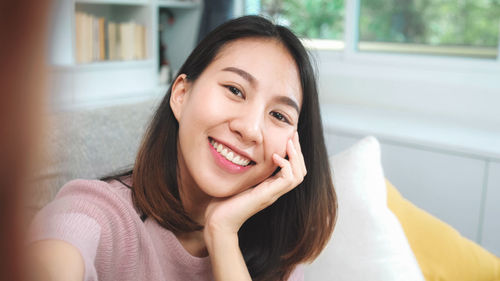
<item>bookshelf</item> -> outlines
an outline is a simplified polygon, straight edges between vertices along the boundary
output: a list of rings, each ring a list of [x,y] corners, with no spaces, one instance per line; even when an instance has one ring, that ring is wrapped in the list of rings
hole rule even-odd
[[[187,1],[169,0],[158,0],[157,2],[160,7],[179,8],[193,8],[197,7],[200,3],[199,2],[191,1]]]
[[[54,108],[70,108],[85,105],[112,103],[125,99],[163,95],[168,85],[160,84],[159,70],[160,66],[160,57],[165,57],[172,74],[177,71],[196,43],[203,4],[199,0],[55,0],[49,43],[48,63],[51,71],[50,90]],[[128,49],[132,43],[136,48],[133,56],[116,56],[116,52],[123,54],[121,48],[116,49],[114,58],[111,51],[111,33],[108,29],[110,23],[127,24],[132,28],[135,38],[124,46]],[[88,38],[92,38],[90,59],[82,61],[82,42],[89,42]],[[166,19],[159,13],[166,10],[174,18],[169,24],[160,24]],[[94,22],[86,21],[87,26],[82,29],[82,14],[92,17]],[[164,56],[160,56],[160,42],[167,46]],[[131,33],[119,33],[119,26],[117,35],[119,41]],[[99,26],[98,19],[106,23],[104,29]],[[83,38],[81,34],[90,35]],[[164,27],[160,32],[160,26]]]
[[[75,0],[79,3],[85,3],[104,4],[112,4],[131,5],[147,5],[149,1],[147,0]]]

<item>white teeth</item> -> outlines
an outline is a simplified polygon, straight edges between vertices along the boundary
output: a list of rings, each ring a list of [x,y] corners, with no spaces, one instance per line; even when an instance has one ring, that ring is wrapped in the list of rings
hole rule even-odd
[[[234,157],[232,161],[235,163],[239,165],[242,165],[241,161],[242,162],[240,157],[239,156],[235,156],[237,157]]]
[[[232,151],[228,148],[223,146],[222,144],[218,143],[212,139],[210,142],[212,146],[216,149],[216,151],[222,155],[228,160],[238,165],[243,166],[247,166],[250,162],[250,160],[238,155]]]

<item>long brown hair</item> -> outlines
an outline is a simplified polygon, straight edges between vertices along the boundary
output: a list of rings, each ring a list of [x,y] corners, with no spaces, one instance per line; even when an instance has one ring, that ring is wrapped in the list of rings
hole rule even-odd
[[[288,277],[297,264],[310,261],[317,257],[330,238],[336,221],[337,201],[330,175],[330,170],[324,140],[315,77],[307,52],[294,34],[284,27],[276,25],[263,18],[255,16],[245,16],[228,22],[220,26],[208,35],[194,50],[179,71],[179,74],[186,74],[188,80],[194,82],[212,61],[224,45],[232,41],[250,37],[275,39],[283,44],[294,59],[298,68],[303,92],[303,102],[298,125],[298,132],[308,174],[299,186],[283,196],[272,205],[252,217],[244,223],[238,234],[242,253],[252,278],[256,280],[283,280]],[[202,226],[193,221],[183,208],[179,195],[177,177],[178,170],[177,153],[178,124],[169,105],[171,87],[157,110],[141,144],[132,173],[132,196],[135,207],[143,214],[153,218],[161,225],[175,233],[183,233],[201,230]]]

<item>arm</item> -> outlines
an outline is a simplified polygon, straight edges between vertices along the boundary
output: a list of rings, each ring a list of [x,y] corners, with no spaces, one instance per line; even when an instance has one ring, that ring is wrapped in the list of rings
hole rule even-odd
[[[289,160],[287,160],[274,153],[273,158],[274,163],[281,168],[280,172],[256,186],[226,199],[214,199],[207,208],[205,218],[204,237],[211,259],[214,276],[217,281],[229,280],[233,281],[235,280],[242,281],[251,279],[238,243],[238,231],[242,224],[249,218],[258,212],[274,203],[277,199],[294,188],[301,183],[306,173],[305,164],[298,139],[298,135],[296,132],[293,139],[288,141],[286,150]]]
[[[235,280],[240,281],[247,280],[251,280],[251,278],[239,247],[237,234],[231,234],[220,232],[213,228],[205,230],[205,237],[207,248],[210,254],[213,272],[216,281],[229,280]],[[208,231],[210,234],[206,235]]]
[[[121,205],[113,204],[115,193],[109,188],[108,184],[100,181],[74,180],[64,185],[58,193],[55,199],[38,212],[32,221],[26,235],[26,249],[32,265],[40,272],[44,272],[50,276],[51,280],[98,280],[95,262],[101,242],[100,235],[111,235],[109,227],[102,227],[110,224],[111,221],[128,218],[124,213],[109,211],[114,209],[102,207],[107,206],[121,207]],[[41,280],[35,275],[30,280]],[[70,279],[77,275],[77,279]],[[53,279],[61,276],[62,279]],[[69,275],[72,271],[75,275]],[[68,279],[62,278],[68,275]]]
[[[77,248],[70,244],[61,240],[41,240],[43,241],[38,241],[29,246],[28,251],[29,275],[27,280],[34,281],[82,281],[84,277],[84,261],[80,253]]]

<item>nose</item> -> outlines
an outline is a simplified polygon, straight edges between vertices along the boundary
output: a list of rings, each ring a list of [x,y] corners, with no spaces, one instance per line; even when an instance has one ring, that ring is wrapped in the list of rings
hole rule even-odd
[[[237,135],[241,142],[247,144],[251,144],[262,143],[263,139],[262,131],[264,119],[262,113],[256,114],[257,111],[261,112],[263,110],[257,110],[240,110],[235,117],[230,120],[229,125],[230,130]]]

